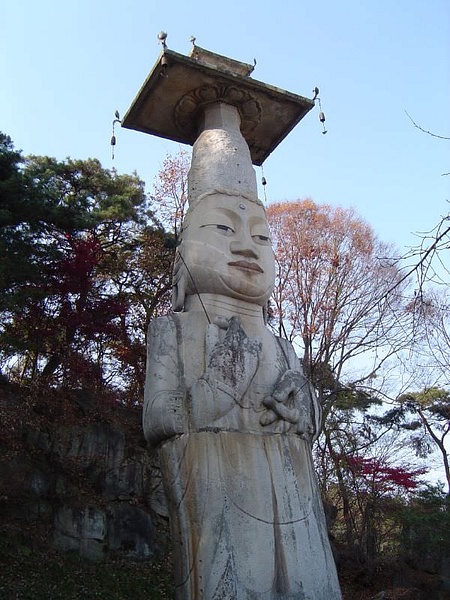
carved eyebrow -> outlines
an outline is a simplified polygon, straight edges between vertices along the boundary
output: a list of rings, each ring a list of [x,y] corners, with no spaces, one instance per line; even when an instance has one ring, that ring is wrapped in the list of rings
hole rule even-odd
[[[211,223],[206,223],[199,226],[200,228],[209,227],[216,227],[220,229],[227,230],[229,229],[234,231],[233,227],[230,225],[229,225],[222,223],[217,223],[213,222]]]
[[[236,225],[235,219],[233,219],[233,214],[227,209],[214,208],[214,209],[205,211],[204,215],[200,219],[201,227],[212,225],[223,225],[234,229]]]
[[[267,223],[266,220],[262,219],[255,219],[251,221],[250,221],[249,225],[252,232],[255,231],[256,234],[261,233],[262,235],[266,235],[266,233],[269,237],[270,233],[269,228]]]
[[[268,225],[267,220],[264,216],[252,216],[249,221],[251,226],[255,226],[262,225],[267,229],[268,229]]]

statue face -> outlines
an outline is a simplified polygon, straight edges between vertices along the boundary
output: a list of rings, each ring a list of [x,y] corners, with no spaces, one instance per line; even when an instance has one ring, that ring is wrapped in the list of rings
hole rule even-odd
[[[214,293],[229,296],[264,306],[269,298],[273,288],[275,273],[274,258],[264,209],[258,204],[243,198],[218,194],[212,195],[195,207],[189,217],[189,224],[183,235],[183,240],[179,250],[196,285],[187,274],[186,294],[205,293]]]

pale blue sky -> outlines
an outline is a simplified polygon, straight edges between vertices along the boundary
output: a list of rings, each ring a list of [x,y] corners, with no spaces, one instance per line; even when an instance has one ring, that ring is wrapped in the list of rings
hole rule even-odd
[[[150,189],[166,153],[177,152],[177,144],[128,130],[117,130],[116,158],[113,164],[109,142],[115,109],[123,116],[159,55],[158,31],[168,31],[167,46],[182,54],[190,53],[190,35],[195,35],[199,46],[247,62],[258,61],[253,78],[311,98],[314,86],[319,85],[328,134],[322,136],[317,109],[310,113],[264,163],[268,201],[289,200],[309,196],[317,202],[352,207],[371,225],[382,240],[396,243],[401,253],[416,240],[412,233],[430,229],[448,209],[450,178],[440,174],[450,171],[450,142],[432,138],[415,129],[405,114],[405,109],[424,129],[450,136],[450,6],[447,0],[324,0],[319,3],[290,0],[279,2],[232,0],[225,2],[154,1],[80,0],[71,3],[46,0],[3,0],[0,9],[0,127],[24,153],[78,158],[97,157],[107,169],[113,166],[120,172],[137,171]]]

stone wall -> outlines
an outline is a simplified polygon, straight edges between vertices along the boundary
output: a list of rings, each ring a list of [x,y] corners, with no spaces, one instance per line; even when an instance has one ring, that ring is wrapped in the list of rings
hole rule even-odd
[[[42,543],[63,551],[71,551],[85,558],[98,560],[112,554],[135,560],[145,560],[151,558],[159,548],[154,516],[148,503],[154,466],[141,431],[139,407],[127,408],[112,404],[107,407],[100,406],[91,400],[80,405],[79,397],[70,392],[65,398],[34,397],[32,392],[25,396],[3,387],[0,391],[0,415],[5,425],[0,438],[0,520],[4,530],[10,529],[34,537]]]

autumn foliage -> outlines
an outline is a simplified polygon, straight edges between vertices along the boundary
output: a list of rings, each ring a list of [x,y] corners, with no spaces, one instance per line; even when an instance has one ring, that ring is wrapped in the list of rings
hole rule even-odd
[[[2,153],[5,179],[11,184],[1,187],[2,200],[0,245],[4,258],[0,276],[1,297],[0,310],[0,368],[9,378],[19,383],[81,388],[101,393],[112,394],[119,400],[135,403],[142,401],[145,373],[145,340],[148,324],[153,317],[168,309],[170,300],[170,275],[174,241],[155,220],[144,191],[143,183],[135,176],[122,175],[103,169],[96,160],[59,162],[47,157],[31,157],[24,159],[14,151],[10,139],[3,137]],[[21,269],[24,258],[30,269]]]
[[[395,492],[400,493],[406,491],[410,491],[418,488],[420,484],[418,477],[423,475],[427,472],[425,468],[412,469],[405,466],[396,466],[390,465],[387,461],[380,457],[366,457],[354,455],[348,455],[339,457],[343,461],[348,472],[355,481],[359,479],[359,489],[365,493],[379,497]]]
[[[272,233],[276,260],[276,286],[273,298],[273,310],[278,333],[297,343],[303,355],[304,365],[317,385],[325,408],[327,396],[331,401],[330,391],[336,394],[349,369],[361,355],[368,356],[371,350],[377,349],[378,361],[367,365],[366,372],[359,372],[359,383],[374,376],[385,358],[394,352],[404,341],[402,325],[398,317],[398,310],[402,303],[400,286],[391,294],[391,289],[400,279],[398,268],[388,259],[393,249],[378,240],[372,229],[350,209],[315,204],[311,199],[288,203],[274,204],[268,207],[268,217]]]
[[[151,195],[145,194],[143,182],[135,175],[123,175],[103,168],[96,159],[59,161],[48,157],[22,157],[7,136],[0,135],[0,379],[28,389],[55,389],[64,394],[80,390],[124,404],[140,404],[144,394],[147,327],[152,319],[171,310],[171,267],[178,234],[187,206],[187,176],[189,157],[185,151],[165,159]],[[271,328],[294,343],[324,408],[323,429],[314,450],[323,497],[336,513],[331,526],[337,543],[349,550],[355,560],[373,567],[378,558],[400,544],[402,526],[397,508],[410,506],[424,470],[401,461],[386,452],[387,431],[400,435],[400,446],[414,445],[420,456],[428,456],[427,443],[435,443],[442,455],[448,479],[448,455],[444,438],[449,433],[448,392],[436,387],[400,396],[391,411],[380,414],[382,400],[389,396],[383,385],[384,369],[411,344],[411,323],[417,320],[417,299],[413,304],[393,249],[378,239],[372,228],[352,210],[303,200],[269,205],[267,212],[276,259],[276,287],[270,303]],[[448,371],[443,352],[448,346],[436,347],[443,373]],[[416,327],[421,343],[428,338],[424,330]],[[437,332],[436,320],[427,317]]]

